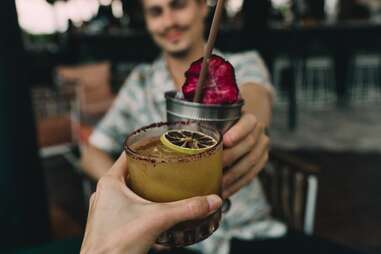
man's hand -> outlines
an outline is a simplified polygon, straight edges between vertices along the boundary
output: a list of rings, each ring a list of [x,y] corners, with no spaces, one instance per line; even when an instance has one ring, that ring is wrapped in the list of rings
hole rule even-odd
[[[268,161],[269,151],[269,138],[265,133],[264,125],[257,121],[256,117],[253,114],[247,113],[242,116],[239,122],[230,129],[224,136],[224,145],[225,147],[223,157],[224,168],[226,169],[223,178],[223,197],[228,198],[245,186],[249,184],[264,167]]]
[[[222,202],[220,198],[216,195],[212,195],[205,197],[197,197],[185,200],[169,203],[155,203],[142,199],[131,191],[126,185],[125,180],[127,173],[127,162],[125,154],[122,154],[106,175],[99,180],[96,191],[91,198],[88,219],[84,238],[81,249],[81,254],[88,253],[121,253],[138,254],[147,253],[149,249],[160,234],[174,225],[180,222],[205,217],[219,208]]]

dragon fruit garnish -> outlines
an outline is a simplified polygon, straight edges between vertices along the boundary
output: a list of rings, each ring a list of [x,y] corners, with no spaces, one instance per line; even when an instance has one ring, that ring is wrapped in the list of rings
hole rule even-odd
[[[239,99],[239,90],[237,85],[233,66],[227,61],[221,57],[213,54],[209,59],[208,71],[208,76],[204,85],[201,103],[204,104],[231,104],[236,103]],[[182,89],[184,97],[187,101],[193,101],[195,94],[200,73],[203,58],[200,59],[192,63],[190,67],[185,74],[186,79]]]

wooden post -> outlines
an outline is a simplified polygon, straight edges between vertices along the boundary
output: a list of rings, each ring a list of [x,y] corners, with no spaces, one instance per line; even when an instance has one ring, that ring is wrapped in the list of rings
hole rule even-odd
[[[35,127],[29,88],[26,83],[26,65],[27,59],[23,47],[20,29],[18,25],[14,0],[5,0],[0,2],[0,59],[0,201],[0,231],[1,235],[0,242],[1,250],[43,243],[49,239],[49,221],[44,177],[37,151]]]

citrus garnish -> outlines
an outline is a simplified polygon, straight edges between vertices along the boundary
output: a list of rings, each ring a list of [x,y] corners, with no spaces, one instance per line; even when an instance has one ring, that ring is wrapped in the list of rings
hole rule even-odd
[[[180,153],[187,154],[195,154],[200,153],[212,147],[217,144],[217,140],[212,137],[200,132],[187,130],[170,130],[161,135],[160,140],[163,145],[171,149]]]

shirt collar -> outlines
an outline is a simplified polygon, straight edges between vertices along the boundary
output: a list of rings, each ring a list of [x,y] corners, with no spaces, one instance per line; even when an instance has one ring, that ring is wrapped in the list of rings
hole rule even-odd
[[[164,93],[168,91],[173,90],[175,89],[175,85],[167,67],[167,65],[163,55],[161,55],[153,62],[152,69],[152,80],[151,78],[152,85],[151,87],[153,92],[153,96],[156,102],[161,102],[165,101]]]

